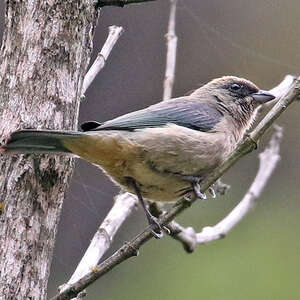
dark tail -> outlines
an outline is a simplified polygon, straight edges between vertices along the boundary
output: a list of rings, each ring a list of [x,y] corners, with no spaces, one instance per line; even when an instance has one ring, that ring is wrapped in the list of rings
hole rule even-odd
[[[72,153],[69,149],[64,146],[64,141],[80,137],[85,134],[79,132],[75,132],[44,130],[20,130],[22,131],[17,131],[12,134],[6,145],[2,146],[0,149],[1,150],[6,153]]]

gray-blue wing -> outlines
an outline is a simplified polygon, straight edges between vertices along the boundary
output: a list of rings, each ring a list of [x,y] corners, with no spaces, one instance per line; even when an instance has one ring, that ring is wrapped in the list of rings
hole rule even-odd
[[[171,123],[192,129],[206,132],[211,131],[224,115],[212,105],[206,102],[195,99],[177,98],[155,104],[145,109],[126,114],[101,124],[93,121],[84,123],[81,126],[84,131],[113,130],[123,130],[132,131],[145,128],[154,127],[160,127]]]

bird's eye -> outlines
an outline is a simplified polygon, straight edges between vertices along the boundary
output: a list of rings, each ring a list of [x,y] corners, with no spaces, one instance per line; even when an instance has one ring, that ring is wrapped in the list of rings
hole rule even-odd
[[[241,89],[241,85],[240,85],[236,83],[235,83],[231,85],[230,88],[232,91],[239,91]]]

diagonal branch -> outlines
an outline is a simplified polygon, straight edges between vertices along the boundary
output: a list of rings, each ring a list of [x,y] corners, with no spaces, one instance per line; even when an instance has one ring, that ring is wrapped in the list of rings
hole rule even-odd
[[[109,55],[117,41],[123,32],[124,31],[122,27],[113,25],[114,26],[109,26],[109,30],[107,39],[101,50],[98,54],[97,57],[87,73],[85,75],[82,87],[82,95],[84,95],[86,91],[91,84],[92,82],[98,74],[104,67]]]
[[[96,7],[113,6],[124,7],[126,5],[130,4],[134,4],[146,2],[154,1],[156,0],[98,0]]]
[[[71,284],[75,282],[95,267],[101,258],[110,246],[117,231],[124,221],[131,213],[136,202],[135,198],[128,193],[119,196],[120,199],[115,204],[112,209],[98,229],[93,238],[87,250],[69,281],[69,282],[60,286],[59,289],[62,292]],[[81,97],[84,97],[84,94],[95,78],[104,67],[109,55],[117,41],[123,32],[124,31],[122,27],[113,25],[109,27],[108,36],[101,50],[98,54],[97,57],[84,78],[82,86]],[[77,295],[75,299],[81,299],[87,295],[85,291]]]
[[[300,77],[294,79],[292,84],[287,89],[283,95],[280,95],[278,102],[249,135],[237,147],[226,161],[222,165],[217,168],[203,181],[202,186],[203,192],[205,191],[236,162],[244,155],[256,149],[258,141],[263,134],[284,111],[300,94]],[[69,299],[77,295],[81,291],[119,264],[131,257],[137,255],[139,248],[153,237],[150,228],[148,227],[143,232],[138,235],[128,243],[127,243],[112,255],[86,275],[75,283],[71,285],[63,292],[51,299]],[[183,200],[178,203],[172,208],[170,212],[162,216],[159,220],[159,222],[162,226],[167,224],[193,203],[196,199],[194,198],[189,201]]]
[[[123,223],[129,216],[133,211],[137,204],[137,197],[127,192],[116,196],[114,204],[112,208],[102,223],[99,227],[92,240],[89,246],[77,267],[75,271],[68,282],[59,288],[60,292],[62,292],[96,267],[99,261],[105,253],[110,247],[112,243],[116,233]]]
[[[175,32],[175,28],[176,10],[177,0],[170,0],[170,14],[169,18],[168,31],[165,37],[166,37],[167,45],[167,51],[166,66],[164,84],[163,100],[167,100],[171,98],[172,97],[172,93],[174,81],[175,73],[176,60],[177,46],[177,40],[178,40]]]
[[[134,207],[137,203],[136,197],[128,193],[123,193],[125,194],[118,195],[113,207],[100,226],[94,236],[89,246],[68,283],[64,284],[59,287],[60,292],[64,291],[69,285],[75,282],[95,267],[101,258],[110,247],[115,235],[119,228],[131,213]],[[95,78],[104,67],[109,55],[117,41],[123,32],[123,27],[114,25],[109,27],[108,36],[100,52],[89,70],[85,75],[82,87],[82,97]],[[80,299],[86,296],[86,292],[77,295],[76,299]]]

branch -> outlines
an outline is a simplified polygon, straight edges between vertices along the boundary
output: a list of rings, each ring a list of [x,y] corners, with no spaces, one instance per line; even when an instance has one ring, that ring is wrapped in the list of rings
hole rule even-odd
[[[287,92],[289,88],[290,88],[293,83],[295,79],[295,77],[290,75],[287,75],[282,82],[270,90],[268,91],[272,94],[276,96],[276,97],[277,98],[272,101],[268,102],[263,106],[268,106],[270,102],[276,102],[276,99],[280,98],[278,97],[283,97]]]
[[[132,4],[147,2],[154,1],[156,0],[98,0],[96,7],[113,6],[124,7],[125,5]]]
[[[278,98],[282,97],[286,92],[294,81],[294,77],[289,75],[285,77],[285,78],[280,84],[268,91],[272,94],[276,96],[277,97],[273,100],[268,102],[260,107],[259,112],[260,113],[263,111],[265,111],[276,104],[278,102]],[[298,97],[299,99],[299,96]]]
[[[175,32],[175,28],[176,10],[177,0],[170,0],[170,12],[168,28],[168,32],[165,37],[166,37],[167,45],[167,53],[166,66],[164,84],[163,100],[167,100],[171,98],[172,96],[172,91],[174,82],[175,72],[176,61],[177,43],[177,37]]]
[[[201,186],[204,192],[237,161],[246,154],[256,149],[258,141],[263,134],[283,112],[300,94],[300,77],[294,79],[292,84],[287,89],[284,94],[280,96],[277,103],[250,134],[237,147],[225,162],[217,168],[203,181]],[[70,286],[63,292],[51,299],[69,299],[77,295],[81,291],[119,264],[131,257],[137,255],[139,248],[153,237],[149,225],[145,230],[134,238],[128,243],[125,244],[111,256],[78,281]],[[186,200],[179,201],[168,213],[159,218],[159,222],[161,226],[165,225],[168,223],[193,203],[197,200],[194,198],[188,201]],[[285,81],[289,78],[288,76]]]
[[[98,54],[97,57],[87,73],[85,75],[82,87],[82,95],[84,95],[87,89],[100,71],[104,68],[106,62],[109,55],[117,41],[123,32],[124,31],[122,27],[113,25],[114,26],[109,26],[109,30],[107,39],[103,46],[101,50]]]
[[[113,241],[115,235],[118,230],[123,223],[129,216],[137,205],[137,197],[127,192],[119,195],[115,198],[114,204],[112,208],[102,223],[99,227],[92,240],[89,246],[77,267],[75,271],[68,282],[59,288],[60,292],[62,292],[85,275],[94,269],[97,265],[99,261],[105,253],[110,247]]]
[[[87,250],[70,279],[67,283],[59,287],[60,292],[64,291],[71,284],[75,282],[93,269],[110,246],[117,231],[124,221],[131,213],[137,202],[136,197],[128,193],[123,194],[118,196],[111,210],[95,234]],[[97,57],[89,70],[86,74],[83,81],[81,97],[83,97],[86,91],[100,71],[103,69],[110,53],[119,38],[124,31],[122,27],[113,25],[109,27],[108,36],[101,50],[98,54]],[[82,292],[76,296],[76,299],[81,299],[86,296],[86,292]]]
[[[282,137],[282,128],[278,126],[274,126],[275,132],[272,137],[267,148],[259,155],[260,163],[258,172],[251,186],[246,194],[239,204],[222,220],[213,227],[210,226],[204,227],[200,233],[196,233],[192,227],[185,228],[173,221],[167,226],[170,230],[172,236],[183,244],[185,250],[190,253],[194,251],[196,246],[223,238],[254,208],[257,202],[256,201],[260,196],[269,179],[280,159],[279,151],[280,149],[280,144]]]

